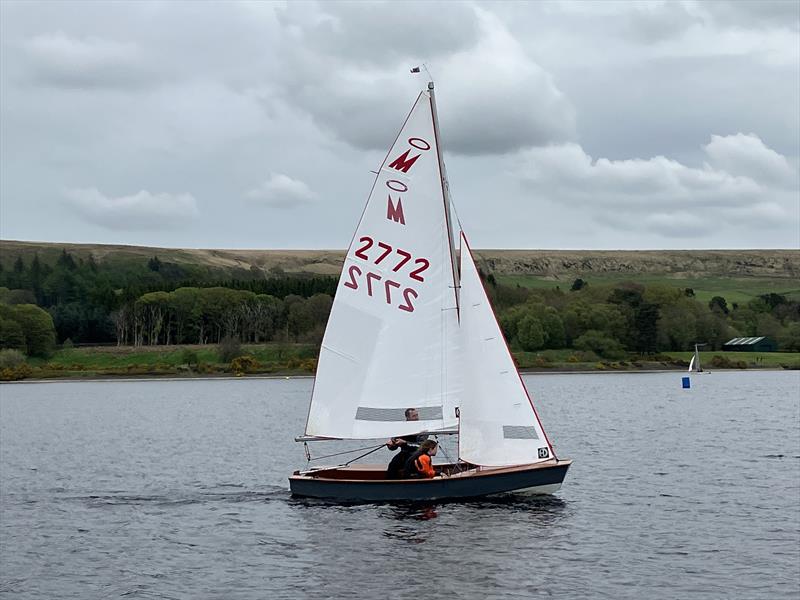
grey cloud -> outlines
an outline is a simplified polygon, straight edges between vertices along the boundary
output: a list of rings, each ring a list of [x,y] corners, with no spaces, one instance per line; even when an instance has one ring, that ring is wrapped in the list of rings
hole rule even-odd
[[[662,3],[632,3],[628,6],[627,19],[622,20],[623,31],[632,39],[650,43],[664,40],[682,35],[688,27],[701,21],[701,18],[684,4],[679,2],[671,1]]]
[[[797,219],[796,185],[786,185],[788,179],[796,181],[797,173],[780,154],[765,146],[757,136],[737,134],[732,136],[712,136],[711,142],[703,147],[709,161],[699,169],[662,156],[646,160],[612,160],[601,158],[594,160],[575,144],[528,150],[522,154],[518,174],[527,186],[533,185],[543,197],[589,211],[601,222],[608,223],[609,213],[620,223],[642,227],[666,237],[691,238],[724,225],[766,229],[782,222],[790,222]]]
[[[456,48],[444,44],[432,59],[431,68],[443,92],[439,96],[442,131],[449,153],[473,155],[513,152],[521,148],[568,140],[575,137],[575,111],[548,73],[532,60],[499,20],[487,11],[470,7],[479,36]],[[377,68],[349,62],[331,54],[311,52],[305,42],[313,40],[321,24],[297,22],[289,34],[304,46],[287,70],[286,101],[306,110],[319,125],[356,148],[384,150],[395,135],[412,90],[425,80],[410,80],[407,68],[419,63],[419,56],[390,53],[392,38],[378,48],[398,58],[388,66]],[[362,26],[391,23],[390,18],[369,11],[357,21]],[[441,16],[433,15],[432,23],[443,21]],[[406,46],[420,52],[412,42]]]
[[[360,64],[377,65],[393,65],[413,57],[423,60],[471,48],[478,40],[479,32],[473,8],[467,3],[442,2],[323,2],[319,3],[291,3],[277,11],[283,23],[302,32],[303,43],[325,56],[334,56]]]
[[[372,180],[372,174],[425,79],[409,75],[408,68],[425,60],[436,78],[442,134],[452,189],[475,246],[537,247],[760,247],[797,244],[800,102],[798,37],[790,4],[677,2],[269,3],[70,2],[0,2],[0,224],[4,236],[26,238],[200,246],[339,247],[348,241]],[[135,216],[99,192],[104,201],[59,201],[58,190],[85,186],[87,181],[101,190],[191,190],[204,211],[189,219]],[[319,194],[295,210],[278,210],[277,190],[256,184],[271,182],[270,173],[287,173]],[[528,158],[525,189],[507,172],[522,152]],[[64,55],[41,41],[62,35]],[[124,213],[140,229],[120,229]],[[83,220],[63,227],[70,214]],[[153,228],[172,223],[169,233]]]
[[[148,84],[154,75],[148,71],[143,53],[137,45],[94,37],[81,38],[71,37],[60,31],[52,33],[41,34],[29,39],[22,44],[22,49],[30,64],[30,72],[35,82],[47,85],[71,88],[116,88],[137,87]]]
[[[800,29],[800,3],[795,0],[708,0],[697,3],[699,7],[708,12],[714,20],[721,25],[749,28],[758,27],[762,28],[779,27],[784,27],[796,30]]]

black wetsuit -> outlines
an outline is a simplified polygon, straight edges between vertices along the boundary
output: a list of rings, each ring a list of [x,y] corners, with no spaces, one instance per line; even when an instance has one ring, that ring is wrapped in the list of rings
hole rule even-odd
[[[413,435],[409,436],[402,436],[400,439],[406,440],[406,444],[399,446],[399,452],[391,460],[387,468],[386,479],[400,479],[404,477],[403,471],[408,459],[419,449],[418,444],[427,439],[428,435]]]

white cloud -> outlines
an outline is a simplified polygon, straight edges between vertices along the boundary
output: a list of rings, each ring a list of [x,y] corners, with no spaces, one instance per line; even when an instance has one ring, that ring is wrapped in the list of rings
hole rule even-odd
[[[790,185],[796,182],[797,172],[790,165],[787,158],[767,147],[759,137],[752,133],[747,135],[740,133],[730,136],[711,135],[711,142],[703,147],[712,165],[730,173],[736,173],[748,176],[758,181],[779,185],[784,184]]]
[[[69,203],[86,221],[114,230],[153,230],[174,229],[197,217],[199,213],[195,198],[190,194],[151,193],[145,190],[129,196],[110,197],[93,188],[68,190],[65,195]]]
[[[262,204],[276,208],[293,208],[299,205],[307,203],[314,199],[317,195],[302,181],[294,179],[284,174],[273,173],[270,178],[256,187],[246,192],[245,197]]]

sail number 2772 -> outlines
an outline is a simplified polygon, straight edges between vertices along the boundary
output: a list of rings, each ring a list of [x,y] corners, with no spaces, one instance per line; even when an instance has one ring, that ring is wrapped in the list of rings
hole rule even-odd
[[[349,280],[344,282],[344,286],[356,290],[364,283],[368,295],[373,296],[377,288],[383,287],[383,296],[388,304],[392,305],[396,303],[399,309],[408,312],[414,312],[413,302],[419,295],[417,291],[410,287],[403,287],[400,283],[376,273],[369,271],[365,273],[358,265],[351,265],[348,270]],[[397,273],[411,261],[414,267],[408,275],[412,279],[420,282],[424,282],[423,272],[429,268],[430,264],[429,260],[422,258],[414,259],[411,253],[380,241],[376,243],[370,236],[364,236],[359,239],[360,244],[354,255],[365,261],[380,264],[388,260],[387,265],[394,261],[391,271]],[[376,245],[380,252],[367,253]]]

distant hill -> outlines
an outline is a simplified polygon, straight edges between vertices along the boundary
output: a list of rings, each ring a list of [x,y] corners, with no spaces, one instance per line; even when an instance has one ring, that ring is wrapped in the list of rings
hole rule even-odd
[[[658,250],[636,251],[552,250],[500,250],[485,249],[474,251],[484,271],[507,277],[528,277],[556,281],[571,281],[578,277],[619,278],[645,276],[683,280],[717,278],[788,280],[800,280],[800,250]],[[0,240],[0,265],[8,269],[20,255],[27,264],[37,254],[42,262],[52,264],[65,248],[73,257],[86,260],[92,257],[98,264],[137,263],[156,257],[161,261],[202,268],[218,273],[221,278],[272,274],[281,272],[297,274],[339,275],[344,255],[344,250],[263,250],[177,249],[118,245],[31,242]]]

